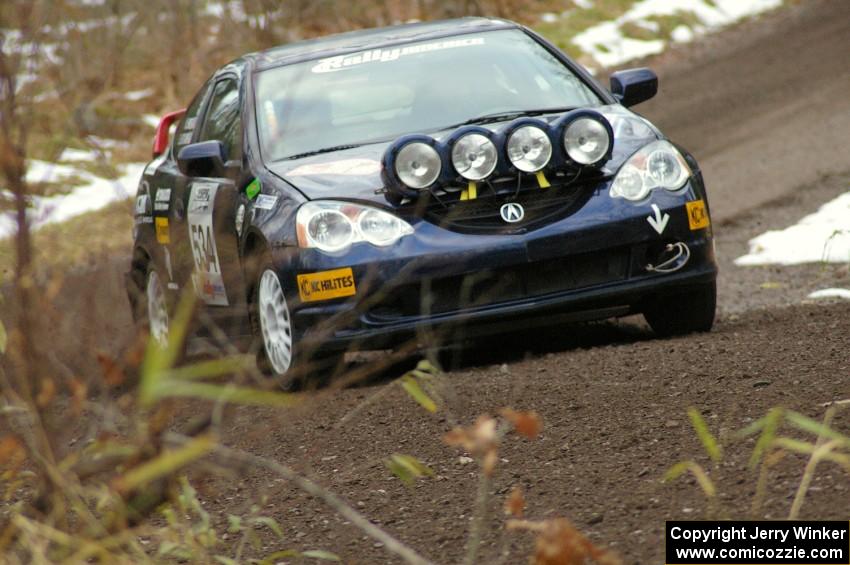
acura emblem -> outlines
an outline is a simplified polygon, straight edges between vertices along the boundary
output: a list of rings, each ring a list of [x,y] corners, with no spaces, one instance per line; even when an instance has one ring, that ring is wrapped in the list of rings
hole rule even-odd
[[[524,209],[519,203],[505,203],[500,209],[500,214],[503,220],[509,223],[515,223],[521,221],[524,217]]]

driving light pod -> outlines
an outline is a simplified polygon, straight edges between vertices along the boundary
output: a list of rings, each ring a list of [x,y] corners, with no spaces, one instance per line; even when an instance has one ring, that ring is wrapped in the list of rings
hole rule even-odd
[[[628,159],[618,172],[611,187],[610,193],[612,197],[621,197],[631,201],[640,201],[647,197],[654,188],[661,188],[671,191],[679,190],[684,186],[692,174],[690,167],[676,148],[667,141],[662,140],[650,143],[642,148]]]
[[[413,141],[403,146],[398,152],[394,164],[395,172],[401,182],[409,188],[420,190],[428,187],[436,181],[440,174],[442,167],[440,156],[434,147],[424,142],[418,141]]]
[[[473,181],[481,180],[489,176],[495,170],[498,160],[498,154],[495,144],[486,136],[480,133],[467,133],[459,137],[452,146],[451,157],[452,164],[459,175],[468,180]]]
[[[389,246],[405,235],[413,233],[412,227],[402,220],[391,214],[378,209],[345,202],[325,201],[313,201],[300,206],[296,216],[296,227],[299,246],[303,248],[316,248],[329,253],[338,252],[348,248],[351,244],[364,241],[377,246]]]
[[[535,125],[521,125],[508,134],[506,146],[508,158],[512,165],[521,171],[531,173],[538,172],[547,166],[552,156],[552,144],[546,132],[541,128]]]
[[[571,121],[564,129],[563,136],[564,151],[571,160],[581,165],[593,165],[602,161],[609,153],[611,146],[611,136],[608,128],[600,119],[584,116]]]

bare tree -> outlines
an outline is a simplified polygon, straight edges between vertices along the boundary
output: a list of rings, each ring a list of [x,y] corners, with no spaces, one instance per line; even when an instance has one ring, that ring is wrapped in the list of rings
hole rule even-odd
[[[37,303],[32,264],[32,247],[28,214],[28,184],[26,180],[27,137],[32,116],[32,103],[20,93],[26,85],[21,83],[36,73],[43,55],[42,45],[46,14],[49,7],[42,2],[24,2],[7,3],[0,12],[0,87],[0,181],[12,195],[17,226],[14,282],[13,329],[10,333],[9,348],[13,364],[10,378],[3,372],[0,384],[6,404],[18,407],[25,420],[18,427],[23,434],[31,452],[39,456],[34,459],[40,472],[39,479],[43,487],[50,483],[49,467],[54,464],[53,449],[35,400],[34,384],[40,373],[41,365],[34,338],[34,315]]]

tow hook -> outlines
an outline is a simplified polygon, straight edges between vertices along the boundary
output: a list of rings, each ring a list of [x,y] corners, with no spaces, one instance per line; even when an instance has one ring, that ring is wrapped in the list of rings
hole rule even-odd
[[[664,273],[673,273],[683,268],[688,262],[690,258],[690,249],[685,243],[681,242],[667,244],[664,248],[662,252],[658,254],[657,265],[649,264],[644,268],[649,272]]]

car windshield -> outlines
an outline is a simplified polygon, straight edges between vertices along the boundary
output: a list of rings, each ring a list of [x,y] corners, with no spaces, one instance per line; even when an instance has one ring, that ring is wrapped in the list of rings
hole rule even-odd
[[[333,148],[387,140],[409,133],[432,132],[482,116],[525,111],[600,105],[601,101],[588,86],[544,47],[520,30],[511,29],[428,40],[273,68],[259,72],[256,85],[257,121],[264,159],[274,161]]]

